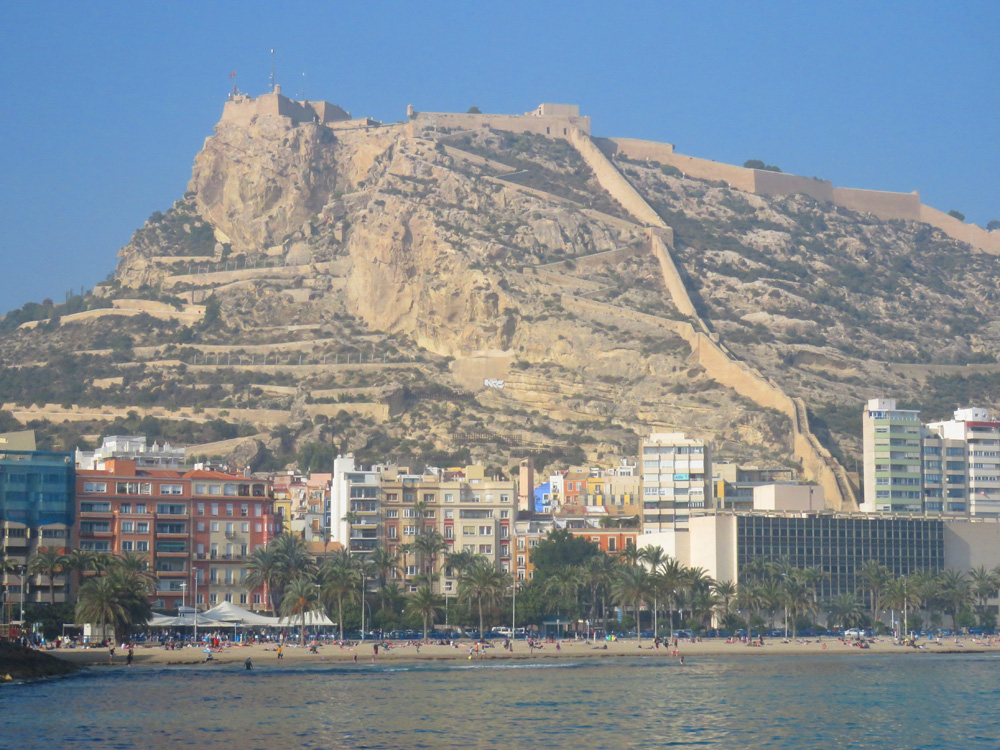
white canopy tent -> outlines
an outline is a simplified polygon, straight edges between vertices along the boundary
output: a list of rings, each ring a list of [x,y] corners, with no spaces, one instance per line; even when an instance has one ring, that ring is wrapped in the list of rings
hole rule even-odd
[[[179,616],[172,616],[155,613],[147,623],[147,627],[190,627],[195,625],[207,627],[222,625],[231,626],[251,626],[276,627],[280,625],[278,618],[261,615],[243,609],[229,602],[223,602],[209,610],[195,614],[186,614]]]
[[[327,617],[325,613],[321,611],[308,611],[305,616],[305,627],[330,626],[337,625]],[[281,618],[277,624],[282,627],[299,627],[302,623],[302,616],[297,614],[290,617]]]
[[[279,618],[262,615],[244,609],[230,602],[224,601],[211,609],[198,615],[199,622],[203,619],[230,624],[241,624],[251,626],[280,626]]]

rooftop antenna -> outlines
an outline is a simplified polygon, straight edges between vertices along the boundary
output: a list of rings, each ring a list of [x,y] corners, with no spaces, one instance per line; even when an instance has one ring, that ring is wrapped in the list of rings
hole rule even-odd
[[[270,85],[270,91],[273,93],[275,89],[275,71],[274,50],[272,47],[270,51],[271,55],[271,62]]]
[[[300,97],[301,101],[306,101],[306,74],[304,71],[302,74],[302,82],[301,95]]]

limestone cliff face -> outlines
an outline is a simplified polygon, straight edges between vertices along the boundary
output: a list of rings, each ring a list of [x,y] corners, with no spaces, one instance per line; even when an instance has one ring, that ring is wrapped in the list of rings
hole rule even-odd
[[[318,124],[293,124],[281,117],[266,116],[257,118],[249,125],[221,122],[196,158],[189,190],[194,194],[198,211],[210,224],[230,238],[234,252],[252,253],[281,244],[319,214],[338,193],[350,192],[366,179],[375,161],[398,136],[398,128],[381,128],[377,134],[351,133],[336,136],[330,129]]]
[[[328,203],[338,184],[333,134],[325,127],[308,124],[295,127],[278,117],[263,117],[247,127],[221,122],[196,158],[189,188],[195,195],[198,212],[229,237],[236,251],[249,252],[281,243]]]

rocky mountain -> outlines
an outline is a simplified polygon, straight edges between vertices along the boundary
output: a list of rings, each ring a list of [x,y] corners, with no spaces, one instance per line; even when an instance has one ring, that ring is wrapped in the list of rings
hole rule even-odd
[[[919,221],[879,218],[803,194],[764,195],[687,174],[671,165],[609,153],[580,129],[559,137],[486,118],[470,127],[416,114],[407,122],[389,125],[284,115],[277,111],[222,119],[197,156],[187,194],[135,232],[109,282],[63,305],[30,305],[3,318],[0,384],[5,410],[62,444],[116,429],[140,429],[228,454],[242,437],[258,443],[240,448],[244,463],[321,467],[332,453],[351,448],[364,459],[394,456],[417,462],[476,459],[501,467],[530,452],[539,464],[596,460],[636,450],[638,437],[651,429],[684,431],[711,439],[719,456],[768,465],[795,465],[826,486],[836,507],[851,507],[857,477],[850,474],[860,450],[860,404],[875,395],[892,395],[925,408],[928,418],[973,401],[990,406],[1000,394],[1000,318],[996,311],[1000,260]]]

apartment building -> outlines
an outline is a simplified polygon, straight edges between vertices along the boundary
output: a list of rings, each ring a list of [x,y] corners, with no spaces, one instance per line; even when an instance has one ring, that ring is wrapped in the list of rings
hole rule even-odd
[[[394,476],[394,469],[380,466],[366,471],[355,465],[354,455],[348,454],[335,459],[331,481],[329,510],[330,541],[340,544],[353,555],[367,556],[384,543],[383,536],[381,501],[381,484],[383,471],[389,476]]]
[[[1000,517],[1000,422],[995,419],[989,410],[980,407],[955,410],[953,420],[931,423],[927,425],[928,432],[939,438],[943,446],[945,510],[970,513],[975,516]],[[960,475],[964,481],[958,485]]]
[[[922,465],[921,444],[921,425],[918,411],[898,409],[896,399],[870,399],[863,411],[864,492],[861,510],[865,512],[919,512],[923,510],[921,484]]]
[[[192,520],[193,573],[192,590],[196,604],[212,607],[224,601],[253,609],[266,607],[262,591],[248,592],[245,583],[247,572],[244,566],[255,549],[265,545],[280,532],[280,525],[274,517],[269,481],[249,478],[217,471],[195,469],[183,475],[190,483],[191,510]]]
[[[457,592],[457,571],[442,563],[450,552],[461,551],[483,555],[504,572],[510,572],[513,524],[517,514],[517,485],[515,481],[486,478],[482,466],[468,466],[461,470],[445,470],[423,475],[400,474],[394,478],[383,477],[381,487],[384,522],[383,543],[390,553],[398,555],[404,562],[404,577],[412,589],[412,577],[421,573],[435,576],[440,580],[441,592],[447,594]],[[429,559],[413,547],[418,538],[432,532],[440,533],[447,550]]]
[[[275,514],[281,522],[283,530],[295,534],[311,545],[328,542],[330,531],[329,517],[330,507],[330,487],[333,474],[314,473],[307,476],[291,472],[274,477],[273,487]]]
[[[703,440],[685,437],[684,433],[654,433],[640,442],[640,451],[642,486],[642,524],[643,534],[686,529],[691,509],[703,510],[713,506],[711,446]]]
[[[40,547],[53,547],[64,552],[71,546],[73,525],[76,509],[73,502],[75,470],[70,453],[5,449],[0,450],[0,550],[7,559],[13,562],[15,570],[7,573],[0,572],[0,599],[8,605],[19,609],[22,603],[67,601],[68,575],[45,576],[27,574],[26,567],[30,556]],[[0,445],[34,447],[34,438],[24,433],[9,433],[0,437]]]
[[[863,414],[864,499],[860,509],[865,512],[927,512],[1000,518],[1000,424],[986,408],[957,409],[952,420],[921,424],[918,410],[898,410],[895,399],[873,399],[868,402]]]
[[[212,605],[224,600],[244,605],[255,604],[240,584],[245,577],[243,567],[249,554],[274,536],[275,525],[268,481],[251,479],[222,472],[200,470],[182,471],[140,468],[135,460],[109,459],[102,469],[77,471],[76,486],[78,548],[111,554],[134,553],[146,556],[156,577],[155,593],[151,597],[154,608],[175,609],[184,602]]]

